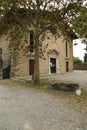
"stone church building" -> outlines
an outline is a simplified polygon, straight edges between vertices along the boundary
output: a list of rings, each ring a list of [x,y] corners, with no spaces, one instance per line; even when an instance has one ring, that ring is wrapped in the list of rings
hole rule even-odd
[[[68,38],[64,39],[64,36],[62,36],[56,39],[55,38],[52,34],[47,34],[51,38],[45,38],[45,40],[43,42],[43,48],[45,48],[45,51],[42,52],[45,54],[41,56],[39,60],[40,64],[40,73],[41,75],[46,74],[59,74],[68,72],[72,72],[73,70],[73,39],[72,35],[66,37]],[[0,37],[0,78],[10,78],[12,76],[20,76],[20,77],[33,75],[34,71],[34,38],[33,33],[29,33],[28,36],[28,43],[30,46],[29,51],[25,56],[20,49],[17,54],[17,55],[15,55],[15,51],[13,51],[12,55],[9,50],[9,43],[5,36],[4,35]],[[15,56],[16,56],[16,61],[15,59],[14,55]],[[24,43],[25,45],[27,44],[25,43]]]

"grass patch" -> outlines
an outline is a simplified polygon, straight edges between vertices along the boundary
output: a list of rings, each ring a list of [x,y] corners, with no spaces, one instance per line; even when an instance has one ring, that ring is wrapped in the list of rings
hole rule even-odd
[[[0,80],[0,85],[8,86],[12,86],[10,87],[15,86],[15,87],[18,86],[16,87],[20,86],[32,88],[37,89],[47,89],[49,86],[49,84],[46,80],[45,82],[41,81],[41,83],[37,84],[33,84],[32,82],[26,81],[22,82],[24,81],[13,80],[9,79],[11,80],[5,79],[7,80]]]
[[[13,87],[14,86],[25,86],[26,84],[27,83],[15,80],[10,80],[12,79],[8,80],[10,79],[6,79],[4,80],[0,80],[0,85],[9,86]]]
[[[83,105],[87,106],[87,90],[82,89],[81,91],[82,91],[81,95],[79,96],[76,95],[74,91],[73,92],[61,91],[55,90],[51,90],[51,93],[58,97],[59,97],[64,100],[65,100],[69,103],[71,104],[76,103],[77,104],[81,104],[81,106],[85,106]]]

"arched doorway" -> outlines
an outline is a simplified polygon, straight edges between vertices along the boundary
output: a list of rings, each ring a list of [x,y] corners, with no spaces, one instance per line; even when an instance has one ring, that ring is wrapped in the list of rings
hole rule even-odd
[[[54,73],[58,73],[58,63],[59,65],[58,60],[58,51],[55,49],[51,50],[49,50],[49,74]]]

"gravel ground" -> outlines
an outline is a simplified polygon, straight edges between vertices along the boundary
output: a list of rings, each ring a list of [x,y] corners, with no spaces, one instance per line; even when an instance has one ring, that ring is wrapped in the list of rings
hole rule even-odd
[[[68,98],[64,99],[60,96],[56,95],[58,96],[39,90],[35,90],[30,88],[20,87],[22,86],[14,87],[0,86],[0,130],[87,130],[87,104],[83,105],[85,106],[80,106],[79,103],[72,101],[74,102],[70,102],[70,101]]]

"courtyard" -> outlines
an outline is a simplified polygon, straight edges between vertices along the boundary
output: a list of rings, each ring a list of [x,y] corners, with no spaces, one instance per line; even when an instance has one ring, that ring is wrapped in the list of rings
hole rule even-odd
[[[11,80],[1,80],[0,83],[0,130],[87,130],[87,93],[86,91],[82,91],[82,95],[80,97],[76,96],[74,92],[63,92],[46,89],[42,89],[26,86],[24,82],[15,81]]]

